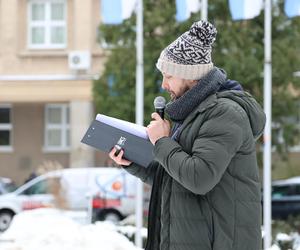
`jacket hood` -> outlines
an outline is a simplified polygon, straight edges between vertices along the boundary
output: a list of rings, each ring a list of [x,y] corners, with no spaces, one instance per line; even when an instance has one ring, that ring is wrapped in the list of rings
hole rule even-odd
[[[227,79],[226,81],[222,83],[219,90],[217,91],[220,92],[228,90],[240,90],[242,91],[243,89],[240,83],[234,80]]]
[[[265,114],[262,108],[252,96],[248,93],[243,91],[230,90],[228,91],[217,92],[218,98],[227,98],[232,100],[239,104],[246,112],[248,116],[252,130],[253,135],[255,139],[259,138],[263,132],[265,126],[266,118]]]

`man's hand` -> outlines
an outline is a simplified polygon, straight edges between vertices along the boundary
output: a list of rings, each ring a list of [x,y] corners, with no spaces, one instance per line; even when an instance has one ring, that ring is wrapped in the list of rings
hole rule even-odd
[[[164,120],[160,117],[158,113],[152,113],[151,118],[152,116],[153,121],[151,121],[149,125],[147,127],[147,133],[152,144],[154,145],[158,139],[163,138],[161,137],[169,136],[170,134],[170,125],[169,121],[165,120]]]
[[[124,151],[121,149],[120,153],[116,156],[114,155],[116,151],[116,148],[114,147],[111,151],[110,150],[109,157],[119,165],[128,166],[133,162],[131,162],[122,158],[124,154]]]

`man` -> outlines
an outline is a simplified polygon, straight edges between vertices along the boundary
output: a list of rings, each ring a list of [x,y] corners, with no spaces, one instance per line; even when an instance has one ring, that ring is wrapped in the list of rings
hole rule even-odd
[[[148,125],[147,130],[150,140],[154,146],[153,152],[155,159],[146,169],[123,158],[123,150],[118,156],[114,156],[115,148],[110,153],[110,157],[117,163],[121,165],[129,172],[152,186],[149,215],[147,250],[261,250],[261,207],[260,184],[256,156],[255,141],[263,131],[265,120],[265,116],[261,108],[251,95],[243,91],[241,85],[235,81],[228,80],[225,71],[213,66],[211,59],[211,49],[217,33],[216,28],[208,22],[200,21],[193,24],[191,28],[163,50],[157,63],[157,67],[163,74],[162,87],[170,93],[171,100],[166,107],[166,113],[174,125],[170,132],[170,123],[166,120],[162,120],[156,112],[152,114],[153,121]]]

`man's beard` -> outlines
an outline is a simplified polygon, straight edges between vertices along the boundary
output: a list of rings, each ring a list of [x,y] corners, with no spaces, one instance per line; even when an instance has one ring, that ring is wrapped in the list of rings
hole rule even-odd
[[[171,101],[173,101],[177,99],[177,97],[175,93],[173,92],[169,92],[171,99]]]
[[[183,87],[180,91],[178,95],[175,95],[177,94],[173,91],[168,91],[170,95],[171,99],[171,101],[174,101],[178,99],[187,92],[190,88],[190,87],[186,85],[186,86]]]

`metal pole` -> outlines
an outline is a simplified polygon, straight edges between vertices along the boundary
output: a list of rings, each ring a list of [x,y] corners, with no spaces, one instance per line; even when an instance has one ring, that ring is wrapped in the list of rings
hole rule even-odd
[[[264,175],[264,183],[263,203],[264,207],[263,208],[264,214],[263,218],[264,230],[264,249],[266,250],[270,248],[272,239],[271,238],[271,159],[271,135],[272,113],[272,65],[271,50],[272,46],[271,39],[272,25],[272,21],[271,10],[272,12],[271,0],[265,0],[264,35],[264,52],[265,56],[264,71],[264,112],[265,110],[267,120],[264,132],[264,155],[263,159]]]
[[[87,201],[88,199],[87,215],[87,224],[92,224],[93,220],[93,194],[90,192],[89,191],[86,195]]]
[[[137,62],[136,69],[136,124],[143,125],[144,115],[144,81],[143,58],[143,0],[138,0],[137,3],[136,40],[136,58]],[[135,236],[135,243],[138,247],[142,248],[142,239],[141,232],[143,221],[143,185],[141,181],[137,178],[136,211],[136,228],[137,228]]]
[[[208,0],[201,0],[201,19],[205,21],[207,21],[208,17]]]

